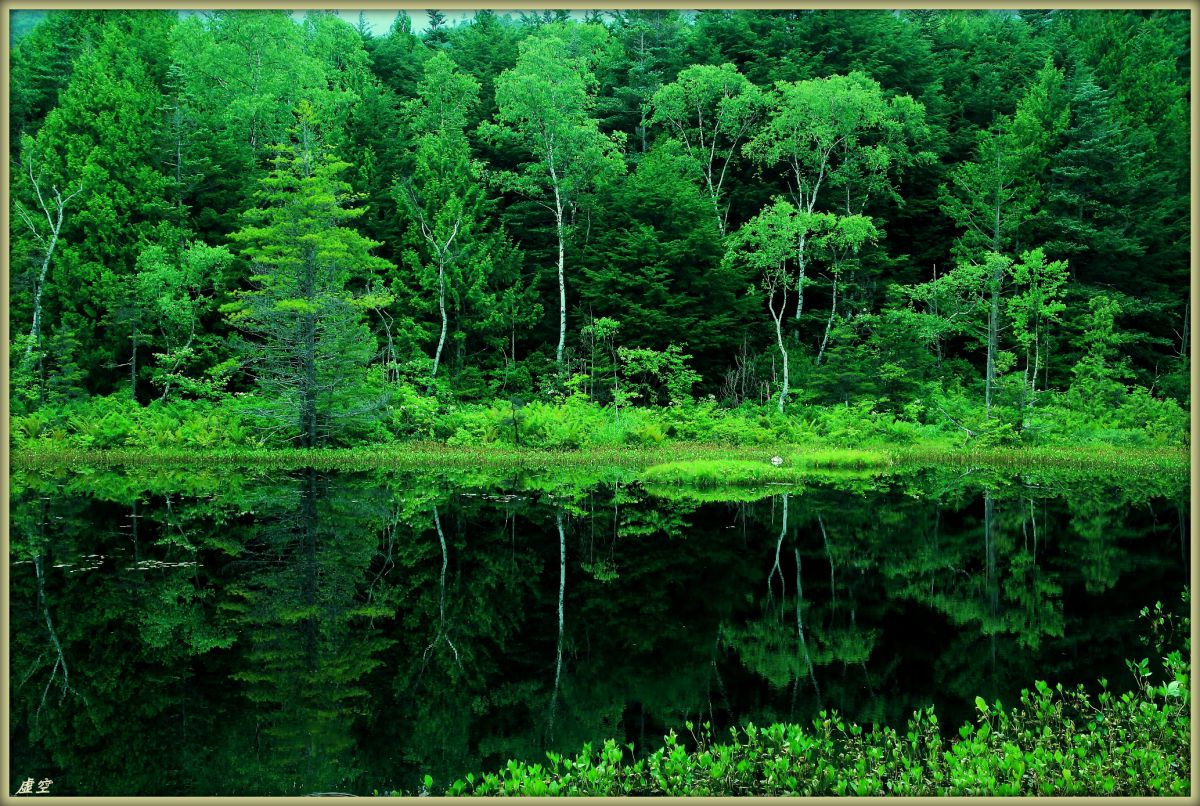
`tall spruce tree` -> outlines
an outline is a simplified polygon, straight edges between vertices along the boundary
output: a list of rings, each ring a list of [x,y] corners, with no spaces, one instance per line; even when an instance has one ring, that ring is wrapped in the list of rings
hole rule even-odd
[[[313,107],[304,101],[296,109],[291,141],[278,147],[273,170],[261,182],[257,197],[259,206],[244,213],[249,224],[231,236],[254,267],[253,288],[237,293],[237,300],[226,308],[232,323],[247,334],[244,356],[263,396],[257,411],[271,429],[284,433],[305,448],[326,444],[344,430],[378,412],[383,401],[380,392],[370,388],[368,366],[375,354],[375,342],[363,318],[363,308],[378,305],[380,301],[353,294],[352,286],[364,286],[373,273],[386,271],[391,265],[369,253],[377,244],[341,224],[357,217],[363,210],[347,208],[349,185],[337,177],[348,165],[335,159],[321,144]]]

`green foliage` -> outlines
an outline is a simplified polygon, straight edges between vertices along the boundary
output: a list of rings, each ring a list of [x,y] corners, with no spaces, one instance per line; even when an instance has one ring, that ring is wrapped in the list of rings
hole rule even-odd
[[[346,427],[343,421],[361,420],[375,413],[367,366],[374,356],[375,343],[362,321],[362,309],[379,304],[353,295],[347,286],[368,284],[373,274],[390,266],[368,252],[376,243],[339,224],[362,213],[344,206],[350,186],[336,177],[347,166],[321,151],[314,108],[304,102],[297,108],[293,142],[280,147],[275,170],[262,183],[259,208],[245,214],[250,223],[234,235],[245,257],[254,264],[256,289],[237,293],[237,301],[225,307],[232,323],[258,339],[245,347],[253,362],[252,371],[265,397],[263,414],[271,428],[281,428],[304,447],[316,447]]]
[[[750,722],[724,740],[714,737],[709,724],[685,726],[692,736],[687,746],[672,729],[659,748],[640,758],[631,757],[632,745],[623,747],[609,738],[598,751],[587,745],[574,758],[548,753],[546,763],[509,761],[504,769],[454,781],[440,794],[453,795],[717,796],[1050,795],[1184,795],[1190,790],[1190,662],[1185,638],[1183,649],[1175,648],[1164,656],[1162,671],[1152,671],[1147,660],[1129,663],[1137,688],[1117,695],[1102,680],[1099,694],[1036,681],[1033,690],[1022,690],[1019,705],[1010,708],[975,697],[977,716],[954,732],[944,731],[932,707],[914,711],[902,729],[854,724],[833,711],[822,710],[810,725],[772,724],[762,729]],[[1156,637],[1174,629],[1158,604],[1153,621]]]
[[[738,148],[754,130],[764,111],[764,102],[761,90],[744,77],[733,64],[712,65],[698,64],[682,70],[674,82],[660,88],[651,99],[648,123],[664,127],[681,146],[691,165],[695,179],[708,193],[720,232],[725,235],[728,210],[724,202],[723,186],[730,167],[736,160]]]
[[[514,439],[510,398],[527,400],[532,441],[578,447],[696,440],[735,445],[793,442],[993,445],[1179,445],[1185,438],[1190,308],[1185,297],[1187,254],[1188,29],[1183,11],[1024,11],[621,12],[576,20],[563,12],[504,16],[488,12],[416,35],[405,12],[378,35],[327,12],[223,11],[193,15],[76,10],[24,16],[12,59],[12,403],[17,418],[47,406],[51,422],[81,398],[121,394],[142,403],[196,398],[229,404],[257,391],[265,443],[294,430],[301,441],[351,444],[411,437],[491,445]],[[305,340],[287,329],[309,320],[328,324],[312,384],[275,347]],[[320,252],[321,298],[273,284],[306,240]],[[295,129],[300,108],[312,133],[313,175],[294,183],[306,152]],[[69,198],[56,241],[46,239],[58,196]],[[618,335],[584,330],[605,319],[621,323]],[[300,426],[319,396],[322,424]],[[781,418],[758,410],[774,399]]]

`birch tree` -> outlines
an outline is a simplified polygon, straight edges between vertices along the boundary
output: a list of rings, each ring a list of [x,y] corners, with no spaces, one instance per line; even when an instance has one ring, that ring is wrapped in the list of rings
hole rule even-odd
[[[1025,351],[1022,387],[1022,405],[1036,394],[1036,372],[1041,363],[1048,329],[1066,308],[1061,299],[1067,271],[1065,260],[1047,263],[1041,249],[1024,252],[1018,262],[999,252],[986,251],[982,261],[961,263],[935,280],[905,289],[909,299],[927,306],[925,336],[931,340],[947,335],[966,335],[986,349],[985,418],[990,420],[996,375],[1012,363],[1012,353],[1001,350],[1007,344]],[[1018,289],[1001,307],[999,301],[1009,288]],[[1001,313],[1008,314],[1009,324],[1001,326]],[[1002,341],[1001,336],[1007,330],[1010,334],[1010,341]]]
[[[839,281],[849,259],[858,254],[864,245],[876,241],[880,234],[872,219],[866,216],[857,215],[829,216],[827,226],[817,236],[815,243],[819,249],[828,255],[832,279],[832,292],[830,309],[825,328],[816,359],[818,365],[821,361],[826,349],[834,321],[837,316]]]
[[[932,155],[919,149],[929,137],[923,106],[907,96],[886,99],[879,84],[860,72],[796,82],[779,81],[767,96],[768,118],[743,148],[754,162],[767,167],[782,166],[788,181],[790,199],[798,209],[810,215],[823,209],[849,216],[863,214],[869,200],[876,195],[896,196],[892,182],[905,167],[932,159]],[[800,238],[796,245],[798,303],[794,314],[797,330],[803,311],[803,289],[810,260],[808,238]]]
[[[784,412],[789,390],[789,355],[783,333],[783,323],[791,291],[798,290],[797,276],[792,273],[791,262],[796,258],[798,242],[827,232],[835,223],[835,217],[829,214],[811,213],[798,209],[785,199],[776,198],[774,203],[737,230],[730,238],[730,246],[725,258],[726,262],[742,262],[756,273],[773,322],[776,342],[780,354],[782,369],[778,411]]]
[[[22,172],[37,203],[37,211],[32,212],[14,197],[13,208],[17,216],[28,231],[36,244],[35,259],[37,273],[34,284],[32,319],[30,331],[20,365],[22,369],[27,368],[33,357],[33,350],[41,346],[42,300],[44,288],[63,225],[65,212],[71,201],[84,190],[82,184],[64,196],[57,185],[51,184],[47,192],[43,193],[43,181],[37,166],[34,141],[28,137],[23,137],[21,162]]]
[[[447,292],[448,280],[460,286],[472,284],[470,274],[481,275],[476,264],[487,256],[471,249],[471,240],[478,226],[483,199],[476,165],[471,161],[469,145],[464,130],[468,116],[478,101],[478,82],[458,70],[448,55],[439,52],[426,63],[424,79],[418,84],[418,97],[408,104],[405,111],[416,137],[413,174],[395,185],[394,192],[401,209],[413,218],[411,230],[418,248],[406,251],[406,259],[413,267],[422,286],[435,287],[440,317],[440,330],[430,377],[431,389],[437,375],[448,333]]]
[[[761,119],[764,108],[762,92],[731,64],[717,65],[696,65],[683,70],[675,81],[657,90],[651,100],[650,124],[661,126],[680,142],[701,176],[722,235],[727,234],[728,207],[724,202],[725,181],[738,156],[738,148],[751,134]]]
[[[1037,394],[1037,374],[1043,362],[1049,328],[1061,321],[1061,315],[1067,308],[1061,297],[1067,278],[1067,261],[1055,261],[1047,263],[1043,250],[1039,248],[1023,254],[1020,262],[1013,265],[1009,270],[1015,292],[1007,303],[1007,312],[1012,324],[1013,335],[1018,345],[1024,352],[1023,386],[1026,391],[1022,398],[1023,404],[1032,405]]]
[[[494,141],[514,141],[532,158],[519,172],[501,172],[498,177],[503,187],[531,198],[553,215],[557,247],[557,281],[559,293],[559,334],[555,353],[557,363],[562,366],[567,324],[565,252],[572,215],[589,189],[625,169],[619,155],[622,138],[602,134],[592,113],[597,83],[591,71],[589,48],[581,45],[580,37],[568,36],[567,26],[549,25],[521,43],[517,66],[504,72],[496,81],[497,121],[480,126],[485,137]],[[602,32],[598,26],[581,26]]]

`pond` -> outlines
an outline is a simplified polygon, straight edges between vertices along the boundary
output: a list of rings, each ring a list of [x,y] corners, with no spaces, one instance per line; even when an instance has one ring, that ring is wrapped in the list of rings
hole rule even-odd
[[[721,734],[731,725],[810,721],[821,709],[835,709],[856,722],[901,725],[913,710],[932,704],[949,731],[972,715],[976,695],[1010,704],[1036,679],[1126,688],[1132,681],[1123,659],[1146,656],[1137,612],[1159,600],[1176,602],[1188,578],[1187,476],[1134,483],[944,469],[816,477],[809,483],[752,490],[680,491],[601,477],[456,472],[256,473],[220,468],[112,471],[84,469],[14,474],[11,486],[11,767],[14,780],[50,779],[56,795],[288,795],[416,790],[427,773],[439,788],[466,774],[614,738],[638,751],[659,746],[664,733],[708,722]]]

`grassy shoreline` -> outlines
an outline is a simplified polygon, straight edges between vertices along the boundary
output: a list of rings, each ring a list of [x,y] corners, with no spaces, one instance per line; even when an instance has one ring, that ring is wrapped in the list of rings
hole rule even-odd
[[[563,468],[609,468],[641,471],[657,466],[682,463],[745,463],[755,468],[754,478],[746,483],[776,480],[784,482],[814,469],[909,468],[936,466],[998,469],[1016,471],[1047,468],[1104,472],[1185,472],[1191,466],[1188,448],[1141,448],[1104,446],[960,448],[944,444],[870,445],[852,449],[812,445],[736,446],[678,441],[655,447],[600,447],[571,450],[523,449],[495,446],[453,446],[435,442],[407,442],[368,447],[317,449],[76,449],[13,449],[10,461],[13,469],[87,467],[206,466],[229,466],[281,470],[311,468],[323,470],[426,469],[433,467],[532,470]],[[784,465],[776,469],[769,463],[773,456],[785,457]],[[670,481],[665,476],[654,481]]]

